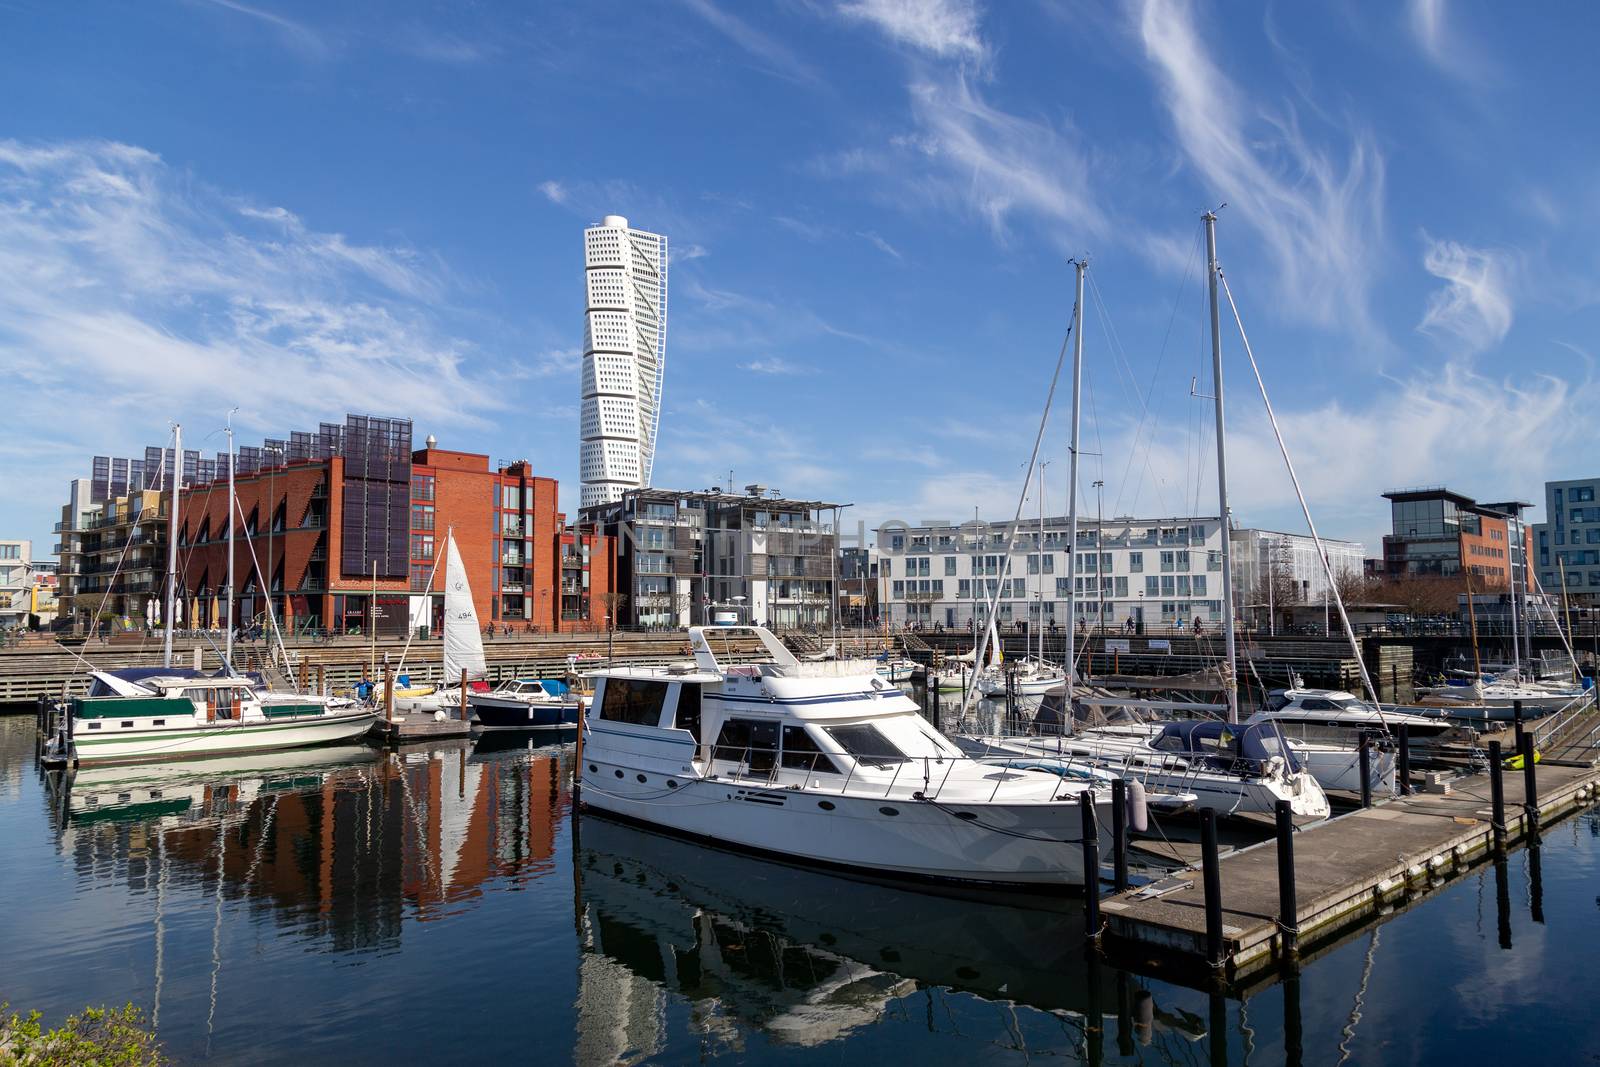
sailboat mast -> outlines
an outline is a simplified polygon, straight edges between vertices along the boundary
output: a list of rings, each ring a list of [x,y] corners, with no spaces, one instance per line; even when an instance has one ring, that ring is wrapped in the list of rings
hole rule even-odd
[[[1226,689],[1229,723],[1239,722],[1237,686],[1234,681],[1236,658],[1236,643],[1233,606],[1231,556],[1231,528],[1228,499],[1223,377],[1218,290],[1218,270],[1215,236],[1216,213],[1208,212],[1203,215],[1208,265],[1209,300],[1214,386],[1215,425],[1221,552],[1221,578],[1223,627],[1226,667]]]
[[[224,623],[225,637],[225,668],[230,674],[234,673],[232,657],[234,622],[235,574],[234,545],[235,531],[234,513],[235,489],[235,461],[234,438],[231,426],[231,417],[236,408],[229,411],[226,431],[227,435],[229,466],[228,472],[227,545],[228,558],[227,565],[226,614]]]
[[[1049,464],[1041,460],[1039,474],[1039,542],[1037,556],[1037,568],[1039,584],[1038,609],[1035,625],[1038,632],[1038,661],[1042,668],[1045,658],[1044,619],[1043,606],[1046,592],[1044,563],[1045,551],[1045,469]]]
[[[1073,341],[1072,393],[1069,456],[1068,516],[1069,526],[1069,552],[1067,564],[1067,653],[1065,667],[1065,714],[1069,721],[1072,714],[1072,694],[1076,663],[1076,584],[1078,547],[1077,542],[1077,496],[1081,401],[1081,376],[1083,357],[1083,318],[1084,282],[1087,260],[1073,260],[1076,271]]]
[[[172,668],[172,661],[177,558],[179,517],[179,503],[181,491],[182,471],[181,425],[174,423],[174,441],[172,459],[171,505],[169,509],[168,536],[168,558],[164,613],[163,667],[168,669]]]
[[[1510,625],[1512,641],[1513,674],[1520,678],[1521,674],[1521,642],[1518,600],[1516,558],[1523,544],[1519,536],[1515,551],[1509,543],[1507,549],[1507,556],[1510,599]],[[1514,528],[1521,525],[1519,519],[1507,518],[1508,542],[1513,535]],[[1532,649],[1530,644],[1527,656],[1531,671],[1533,659]]]

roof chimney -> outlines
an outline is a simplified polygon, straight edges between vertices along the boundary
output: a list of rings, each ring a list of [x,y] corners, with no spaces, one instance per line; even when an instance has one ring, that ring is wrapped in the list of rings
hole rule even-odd
[[[437,438],[431,433],[425,440],[425,447],[430,450],[437,448]]]

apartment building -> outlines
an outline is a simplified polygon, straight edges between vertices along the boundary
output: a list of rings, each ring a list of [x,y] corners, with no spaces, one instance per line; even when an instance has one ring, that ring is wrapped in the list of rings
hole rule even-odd
[[[1072,527],[1065,516],[1039,521],[1024,521],[1008,543],[1008,523],[977,521],[945,526],[884,526],[877,531],[879,611],[891,625],[968,630],[988,599],[999,593],[997,617],[1002,624],[1023,621],[1048,626],[1067,627],[1066,600],[1075,588],[1077,618],[1084,624],[1174,626],[1198,620],[1211,627],[1222,620],[1222,525],[1216,517],[1079,520],[1077,537],[1079,564],[1070,586],[1067,576]]]
[[[619,501],[585,509],[582,516],[612,538],[618,552],[618,615],[622,625],[661,628],[711,622],[730,616],[782,628],[830,626],[837,582],[837,503],[788,499],[758,484],[751,484],[740,494],[709,490],[695,492],[645,488],[626,490]]]
[[[1536,572],[1541,587],[1551,595],[1563,590],[1568,602],[1591,606],[1600,605],[1600,498],[1600,477],[1545,482],[1545,521],[1532,527],[1533,542],[1536,547]]]
[[[1463,578],[1470,573],[1474,590],[1490,591],[1526,588],[1525,563],[1532,558],[1532,531],[1523,517],[1530,505],[1519,500],[1480,504],[1472,498],[1440,486],[1387,491],[1383,495],[1392,504],[1392,533],[1383,537],[1385,576],[1390,578],[1413,577]]]

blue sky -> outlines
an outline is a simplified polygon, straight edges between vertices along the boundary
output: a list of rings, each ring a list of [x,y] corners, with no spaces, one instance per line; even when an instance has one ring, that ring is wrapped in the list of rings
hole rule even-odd
[[[954,0],[672,0],[574,5],[237,2],[233,0],[69,5],[9,1],[0,18],[0,368],[12,399],[0,438],[0,526],[48,545],[65,486],[94,453],[137,454],[176,418],[210,451],[229,406],[246,443],[356,411],[409,416],[446,446],[534,461],[575,511],[582,228],[613,212],[671,238],[667,381],[655,483],[683,488],[760,481],[790,494],[854,503],[849,521],[1010,515],[1072,302],[1072,255],[1088,255],[1082,497],[1090,515],[1099,478],[1108,515],[1215,512],[1208,432],[1209,390],[1198,215],[1222,203],[1219,250],[1322,532],[1377,542],[1387,523],[1384,487],[1441,483],[1484,499],[1540,499],[1543,479],[1595,474],[1600,260],[1594,9],[1419,0],[1408,5],[979,4]],[[1231,324],[1225,324],[1233,505],[1244,524],[1304,528]],[[1065,396],[1046,432],[1050,511],[1065,510]]]

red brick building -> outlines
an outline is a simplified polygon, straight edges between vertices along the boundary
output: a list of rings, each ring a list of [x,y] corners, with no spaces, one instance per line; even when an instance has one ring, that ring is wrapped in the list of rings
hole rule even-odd
[[[453,532],[482,624],[544,632],[600,629],[605,615],[604,596],[613,586],[610,540],[589,527],[568,528],[558,507],[557,480],[534,475],[527,460],[494,469],[485,454],[438,449],[431,438],[424,448],[411,452],[409,422],[352,418],[343,436],[335,432],[321,450],[340,454],[306,455],[307,449],[269,447],[244,455],[235,478],[235,624],[265,623],[267,591],[285,632],[309,629],[401,634],[413,623],[436,630],[442,617],[445,534]],[[223,625],[227,576],[227,478],[186,490],[180,511],[179,566],[187,617],[199,625]]]

